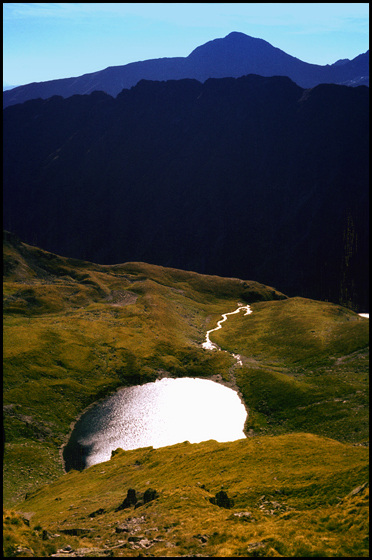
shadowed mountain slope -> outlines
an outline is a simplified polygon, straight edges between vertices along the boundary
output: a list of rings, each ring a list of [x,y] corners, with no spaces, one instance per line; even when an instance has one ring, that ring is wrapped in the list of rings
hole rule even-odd
[[[273,46],[265,40],[252,37],[239,32],[233,32],[225,37],[210,41],[196,48],[186,57],[162,58],[135,62],[120,66],[109,67],[103,70],[80,76],[23,85],[3,93],[3,107],[23,102],[29,99],[41,98],[45,99],[54,95],[66,97],[76,94],[87,94],[97,90],[116,96],[124,88],[130,88],[142,79],[153,80],[165,80],[191,78],[203,81],[209,78],[238,77],[252,73],[264,76],[288,76],[299,85],[307,88],[322,83],[342,83],[346,85],[369,85],[369,50],[350,61],[343,61],[343,64],[319,65],[306,63]]]
[[[306,91],[285,77],[267,78],[251,75],[240,78],[209,79],[203,84],[195,80],[159,82],[142,81],[130,90],[125,90],[115,99],[103,93],[45,100],[35,100],[4,109],[4,227],[18,235],[27,242],[66,256],[107,264],[130,261],[141,261],[203,273],[256,279],[288,294],[329,300],[363,311],[368,311],[368,102],[368,88],[321,85]]]

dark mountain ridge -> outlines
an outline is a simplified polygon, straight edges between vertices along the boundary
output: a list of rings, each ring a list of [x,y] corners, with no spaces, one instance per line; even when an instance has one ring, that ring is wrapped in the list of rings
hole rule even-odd
[[[273,46],[265,40],[251,37],[239,32],[232,32],[224,38],[212,40],[196,48],[186,57],[162,58],[135,62],[120,66],[109,67],[103,70],[74,77],[22,85],[3,93],[3,107],[23,102],[30,99],[40,98],[45,99],[55,95],[66,97],[76,94],[88,94],[96,90],[103,91],[115,97],[124,88],[130,88],[142,79],[153,80],[168,80],[189,78],[198,80],[203,82],[209,78],[238,77],[252,73],[264,76],[288,76],[299,85],[306,88],[313,87],[321,83],[342,83],[346,85],[368,85],[369,67],[369,51],[341,65],[337,63],[323,66],[304,62]]]
[[[142,81],[129,90],[124,90],[114,99],[105,93],[30,101],[4,109],[4,227],[20,236],[25,242],[65,256],[106,264],[140,261],[209,274],[252,279],[275,287],[286,294],[329,300],[362,311],[368,310],[368,137],[368,88],[321,85],[305,91],[286,77],[268,78],[250,75],[240,78],[209,79],[204,83],[189,79],[163,82]]]

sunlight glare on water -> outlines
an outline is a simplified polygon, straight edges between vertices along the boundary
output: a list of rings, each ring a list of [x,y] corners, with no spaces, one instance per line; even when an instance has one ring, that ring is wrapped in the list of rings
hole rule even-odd
[[[119,447],[126,450],[150,446],[156,448],[183,442],[197,443],[211,439],[221,442],[238,440],[245,437],[243,430],[247,414],[244,406],[236,392],[220,384],[207,380],[191,378],[170,379],[166,378],[152,383],[122,389],[87,412],[76,425],[78,443],[87,450],[86,467],[111,459],[111,451]]]

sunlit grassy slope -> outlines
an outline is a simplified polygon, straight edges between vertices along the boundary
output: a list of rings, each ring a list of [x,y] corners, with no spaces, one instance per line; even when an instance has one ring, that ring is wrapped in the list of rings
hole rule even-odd
[[[201,555],[210,556],[368,556],[368,488],[362,488],[368,477],[367,462],[367,449],[308,434],[287,434],[280,436],[266,436],[225,443],[210,441],[199,444],[184,443],[159,449],[145,448],[132,451],[118,451],[110,461],[79,472],[71,471],[18,506],[24,512],[34,513],[28,531],[40,553],[69,545],[75,549],[91,549],[92,556],[111,551],[116,556],[154,555],[159,556]],[[156,489],[159,497],[143,506],[116,511],[131,487],[141,493],[148,488]],[[229,510],[209,502],[222,488],[235,503]],[[14,546],[17,533],[11,533],[11,514],[7,515],[6,546]],[[37,540],[44,530],[58,536],[45,541]],[[26,540],[32,548],[32,539]]]
[[[5,417],[4,501],[9,510],[5,514],[5,554],[10,557],[19,547],[32,550],[17,555],[47,555],[64,546],[92,549],[90,555],[138,555],[173,556],[199,554],[209,556],[367,556],[367,472],[368,320],[338,305],[299,298],[287,298],[274,289],[255,282],[208,276],[141,263],[104,266],[60,257],[25,244],[6,233],[4,245],[4,405]],[[163,375],[210,377],[217,374],[227,382],[236,382],[249,409],[246,431],[252,437],[232,443],[182,444],[155,450],[149,448],[116,454],[110,462],[63,475],[59,448],[66,442],[72,423],[87,406],[120,386],[149,382]],[[234,310],[239,302],[252,304],[252,315],[230,315],[222,330],[212,333],[211,339],[228,352],[207,351],[200,348],[207,330],[215,326],[222,313]],[[131,486],[141,492],[152,486],[160,497],[136,509],[115,511]],[[235,502],[231,510],[219,507],[208,500],[223,488]],[[133,517],[130,531],[116,532],[117,525]],[[244,366],[237,366],[230,352],[240,355]],[[25,524],[22,515],[32,516],[30,526]],[[138,535],[148,540],[136,545]],[[101,508],[101,514],[88,516]]]
[[[291,298],[281,301],[256,303],[252,305],[253,312],[250,316],[232,315],[223,330],[213,333],[213,340],[230,352],[238,352],[243,355],[243,367],[237,370],[236,377],[244,398],[251,410],[246,427],[259,432],[276,434],[291,431],[306,431],[348,442],[368,442],[369,418],[368,414],[369,354],[368,319],[362,318],[351,311],[337,305],[300,298]]]

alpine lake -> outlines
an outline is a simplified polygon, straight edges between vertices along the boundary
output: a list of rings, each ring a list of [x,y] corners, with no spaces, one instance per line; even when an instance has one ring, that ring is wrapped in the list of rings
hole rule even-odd
[[[118,448],[129,450],[151,446],[157,448],[184,442],[198,443],[212,439],[221,442],[233,441],[246,437],[243,430],[247,414],[245,407],[236,391],[210,380],[195,378],[165,378],[143,385],[122,388],[114,394],[90,407],[79,419],[74,426],[69,440],[63,451],[66,472],[72,469],[82,470],[95,464],[110,460],[112,451]]]

